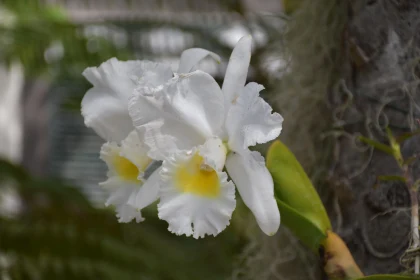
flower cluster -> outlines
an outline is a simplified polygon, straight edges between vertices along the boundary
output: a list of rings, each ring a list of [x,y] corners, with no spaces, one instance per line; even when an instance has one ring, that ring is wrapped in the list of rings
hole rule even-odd
[[[158,212],[159,218],[168,222],[170,231],[179,235],[183,234],[197,238],[220,233],[229,224],[235,205],[235,184],[244,202],[253,213],[262,231],[270,236],[276,233],[280,224],[280,214],[274,197],[273,180],[265,165],[265,161],[259,152],[250,151],[248,147],[274,140],[281,133],[283,118],[277,113],[272,113],[272,108],[258,94],[264,87],[256,83],[245,84],[251,55],[252,38],[246,35],[236,45],[231,55],[222,87],[207,73],[200,71],[192,71],[199,61],[208,56],[220,61],[219,56],[206,50],[197,48],[189,49],[182,53],[178,70],[175,74],[166,64],[147,61],[119,61],[113,58],[96,67],[87,68],[83,74],[94,86],[86,94],[82,102],[82,112],[86,125],[107,141],[102,147],[100,155],[109,168],[108,180],[100,184],[111,193],[105,205],[115,205],[119,222],[142,221],[141,210],[159,199]]]

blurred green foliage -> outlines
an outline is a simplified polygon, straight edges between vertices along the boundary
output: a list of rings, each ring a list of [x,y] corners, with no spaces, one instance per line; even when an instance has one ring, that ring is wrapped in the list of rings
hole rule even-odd
[[[128,51],[118,49],[110,42],[101,37],[92,36],[87,39],[83,34],[82,26],[71,23],[63,9],[55,6],[41,5],[38,1],[28,0],[4,0],[1,7],[3,15],[3,20],[0,20],[0,60],[9,62],[13,60],[18,59],[24,66],[27,75],[34,76],[40,76],[48,71],[55,77],[60,76],[79,75],[83,69],[90,65],[95,65],[117,54],[122,59],[128,59]],[[62,53],[54,60],[48,61],[45,56],[45,52],[55,44],[59,44],[62,48]],[[97,46],[94,51],[89,50],[88,40],[94,40]]]
[[[166,223],[157,219],[156,213],[146,211],[146,222],[139,223],[118,224],[112,209],[99,209],[92,207],[78,190],[58,180],[32,178],[21,168],[1,159],[0,164],[0,186],[10,185],[18,190],[22,206],[17,215],[13,217],[0,217],[0,256],[7,259],[7,265],[0,264],[0,269],[4,275],[8,275],[13,279],[181,279],[223,279],[231,274],[233,261],[246,240],[232,228],[227,230],[215,238],[210,237],[200,240],[173,235],[166,230]]]
[[[419,279],[419,277],[410,276],[396,275],[389,275],[383,274],[379,275],[379,274],[377,275],[373,275],[360,278],[356,279],[357,280],[408,280]]]

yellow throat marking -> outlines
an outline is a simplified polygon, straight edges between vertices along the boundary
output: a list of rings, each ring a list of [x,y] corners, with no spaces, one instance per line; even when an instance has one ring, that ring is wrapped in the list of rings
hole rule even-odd
[[[138,178],[140,172],[136,165],[124,157],[118,155],[114,157],[113,164],[118,175],[118,176],[127,181],[132,181],[137,182],[141,181]]]
[[[196,153],[190,160],[183,165],[178,168],[175,173],[175,180],[176,186],[181,192],[190,193],[201,196],[207,197],[214,198],[218,196],[220,192],[220,186],[219,179],[217,173],[214,169],[210,167],[205,165],[203,157]]]

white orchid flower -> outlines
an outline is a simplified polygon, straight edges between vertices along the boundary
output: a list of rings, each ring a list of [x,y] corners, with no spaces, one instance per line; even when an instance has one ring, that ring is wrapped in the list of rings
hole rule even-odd
[[[228,177],[226,173],[222,171],[225,159],[225,152],[223,144],[218,138],[211,138],[206,143],[186,152],[178,152],[163,162],[161,176],[160,202],[158,205],[159,218],[166,220],[169,224],[168,230],[179,235],[184,234],[188,236],[192,235],[196,238],[203,237],[207,234],[217,235],[228,225],[233,211],[236,205],[235,198],[235,187],[232,181],[228,181]]]
[[[160,168],[146,179],[143,174],[153,163],[147,155],[147,147],[142,144],[134,130],[133,124],[128,112],[128,100],[135,88],[152,88],[159,87],[173,77],[172,69],[166,64],[147,61],[118,61],[115,57],[101,64],[98,68],[92,67],[86,69],[83,74],[93,86],[85,95],[82,101],[82,113],[87,127],[91,127],[98,135],[109,142],[105,143],[101,150],[101,158],[107,163],[109,170],[109,179],[101,185],[110,192],[110,196],[105,205],[115,205],[119,222],[128,222],[135,218],[139,222],[143,220],[140,210],[157,200],[159,187],[157,180]],[[203,49],[192,48],[183,52],[181,56],[178,72],[189,72],[200,61],[208,55],[219,61],[219,57],[215,54]],[[135,206],[127,205],[128,200],[133,202]]]
[[[158,171],[152,174],[145,184],[144,172],[152,160],[147,157],[147,148],[142,144],[136,131],[132,131],[121,143],[120,145],[114,142],[107,142],[101,147],[100,158],[108,165],[108,180],[99,184],[111,193],[105,204],[106,206],[113,205],[116,207],[117,216],[120,222],[129,222],[135,218],[138,223],[144,220],[141,214],[140,210],[157,200],[159,189],[156,185],[159,174]],[[138,194],[142,197],[141,204],[134,207],[127,204],[129,199],[134,193]]]
[[[85,125],[93,129],[99,136],[108,141],[114,141],[119,142],[127,137],[127,136],[134,128],[128,112],[128,101],[136,88],[154,88],[162,85],[173,77],[173,73],[169,65],[162,63],[157,63],[145,60],[120,61],[115,58],[112,58],[97,67],[89,67],[82,73],[93,86],[85,95],[81,104],[81,111],[85,121]],[[207,56],[213,57],[216,61],[220,61],[220,57],[213,53],[203,49],[193,48],[184,51],[181,56],[179,67],[177,73],[187,73],[192,70],[194,66]]]
[[[225,167],[236,186],[244,202],[253,213],[262,231],[270,236],[276,233],[280,224],[280,214],[275,200],[272,177],[265,166],[264,158],[257,152],[250,151],[248,147],[260,143],[265,143],[274,139],[281,133],[283,118],[277,113],[271,114],[272,108],[258,94],[264,87],[255,83],[245,84],[250,61],[252,38],[247,36],[241,39],[232,52],[222,89],[210,75],[200,71],[177,75],[163,86],[155,89],[139,88],[130,100],[129,111],[138,132],[144,135],[144,143],[150,147],[148,155],[153,159],[162,160],[160,202],[158,206],[159,217],[169,222],[169,230],[177,234],[192,235],[197,238],[210,234],[215,235],[222,231],[228,224],[235,206],[234,187],[227,179],[227,174],[222,171]]]

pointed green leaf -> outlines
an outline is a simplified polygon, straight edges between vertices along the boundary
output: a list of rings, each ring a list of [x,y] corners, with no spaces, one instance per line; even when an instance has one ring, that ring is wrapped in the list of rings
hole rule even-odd
[[[277,203],[281,214],[282,224],[286,225],[301,241],[305,245],[315,252],[317,252],[321,243],[327,236],[325,232],[318,227],[310,220],[305,217],[289,206],[285,203],[277,199]]]
[[[404,160],[401,153],[400,146],[396,139],[393,135],[391,130],[387,127],[386,129],[389,140],[391,145],[392,153],[395,159],[396,159],[400,166],[402,166],[404,162]]]
[[[418,190],[418,189],[420,185],[420,179],[418,179],[414,182],[413,187],[414,189]]]
[[[392,275],[383,274],[379,275],[373,275],[355,279],[356,280],[406,280],[419,279],[419,277],[410,276],[396,275]]]
[[[285,205],[289,207],[293,212],[289,211],[285,213],[282,212],[282,223],[294,231],[298,237],[303,238],[301,241],[306,244],[316,244],[319,240],[319,235],[306,235],[303,233],[297,233],[297,229],[306,231],[300,227],[307,226],[307,231],[312,230],[311,227],[315,227],[321,232],[325,234],[327,230],[331,229],[331,224],[327,214],[318,194],[312,184],[302,167],[293,154],[281,141],[275,141],[270,147],[268,151],[266,164],[273,178],[276,198]],[[303,218],[299,220],[299,225],[296,225],[294,220],[296,213]],[[291,215],[291,217],[284,215]]]
[[[397,143],[401,143],[406,140],[412,137],[420,134],[420,129],[416,130],[412,132],[405,133],[397,137],[396,138]]]
[[[405,160],[404,161],[403,165],[406,165],[407,166],[411,164],[420,157],[418,156],[420,155],[416,155],[412,156],[408,158]]]
[[[359,136],[358,139],[363,142],[373,147],[386,153],[390,155],[393,155],[393,151],[391,147],[387,145],[374,140],[363,136]]]

